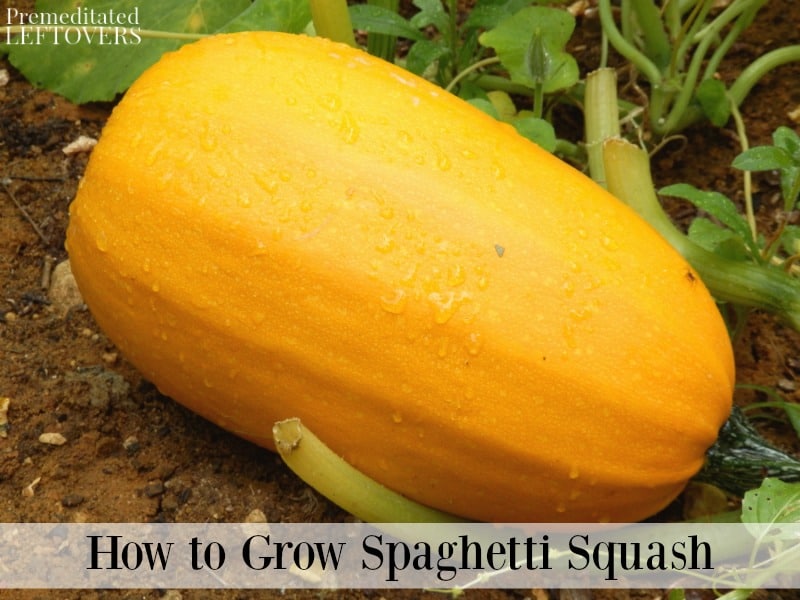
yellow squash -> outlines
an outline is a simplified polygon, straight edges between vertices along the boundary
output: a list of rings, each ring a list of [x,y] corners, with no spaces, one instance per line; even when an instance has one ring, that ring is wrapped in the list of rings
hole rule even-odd
[[[235,433],[270,448],[273,421],[298,416],[333,449],[361,471],[412,499],[465,517],[489,521],[635,521],[657,512],[674,498],[700,466],[730,410],[734,369],[729,339],[712,298],[685,261],[641,219],[583,175],[460,100],[405,71],[353,49],[321,39],[262,32],[216,36],[168,54],[139,79],[116,108],[93,153],[70,215],[68,247],[75,276],[96,321],[135,366],[167,395]]]

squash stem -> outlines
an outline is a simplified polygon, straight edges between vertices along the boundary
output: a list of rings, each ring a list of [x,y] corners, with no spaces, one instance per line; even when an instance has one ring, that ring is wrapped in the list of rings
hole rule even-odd
[[[278,452],[289,468],[310,486],[341,508],[365,522],[374,523],[464,523],[464,519],[414,502],[387,488],[350,465],[328,447],[296,418],[292,418],[274,423],[273,435]]]
[[[733,494],[741,496],[747,491],[759,487],[765,477],[774,477],[787,482],[800,482],[800,461],[770,445],[757,432],[738,408],[734,408],[729,418],[723,426],[715,444],[708,450],[704,466],[694,479],[715,485]]]

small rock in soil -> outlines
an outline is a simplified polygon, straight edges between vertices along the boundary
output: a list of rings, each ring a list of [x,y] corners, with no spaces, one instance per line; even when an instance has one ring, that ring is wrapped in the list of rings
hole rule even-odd
[[[83,299],[79,291],[75,280],[71,270],[69,260],[65,260],[57,265],[52,271],[50,288],[48,295],[50,301],[56,314],[62,318],[72,309],[79,307],[83,304]]]
[[[165,489],[163,482],[159,480],[149,482],[144,489],[145,495],[150,498],[158,496],[164,493]]]
[[[63,497],[61,501],[61,505],[66,508],[72,508],[84,503],[85,497],[79,494],[74,493],[70,493]]]
[[[60,446],[65,444],[68,440],[60,433],[55,432],[53,433],[43,433],[38,437],[39,442],[44,444]]]

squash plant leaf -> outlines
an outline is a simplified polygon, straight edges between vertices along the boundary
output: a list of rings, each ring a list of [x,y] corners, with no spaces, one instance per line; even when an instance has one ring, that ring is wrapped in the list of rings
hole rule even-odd
[[[292,33],[300,33],[306,29],[312,19],[308,0],[253,0],[249,7],[239,14],[230,22],[218,31],[223,32],[232,32],[254,30],[280,31]]]
[[[691,223],[687,232],[688,238],[705,249],[730,259],[740,261],[745,261],[749,259],[749,253],[741,237],[729,229],[721,227],[709,219],[702,217],[697,217]]]
[[[496,27],[480,35],[480,44],[493,48],[504,67],[508,70],[512,81],[532,87],[542,86],[544,93],[550,93],[573,86],[579,80],[579,70],[576,60],[565,49],[575,27],[575,18],[565,10],[546,7],[532,6],[521,10],[512,16],[502,20]]]
[[[555,151],[557,144],[557,137],[554,129],[551,123],[544,119],[528,116],[523,116],[512,120],[511,123],[520,135],[532,141],[547,151],[551,153]]]
[[[308,0],[229,0],[222,2],[211,0],[167,0],[157,3],[142,3],[137,0],[37,0],[35,8],[39,13],[74,14],[80,6],[85,13],[93,11],[95,15],[124,14],[131,15],[131,24],[116,27],[112,24],[101,32],[80,26],[54,32],[36,34],[36,43],[23,43],[19,37],[10,39],[7,45],[10,62],[32,83],[60,94],[75,103],[112,100],[116,95],[126,90],[139,75],[166,52],[173,50],[190,40],[178,39],[173,34],[211,34],[216,32],[249,29],[302,29],[311,17],[303,17],[302,7]],[[159,39],[148,36],[147,31],[159,32]],[[96,21],[88,25],[103,25]]]
[[[426,37],[408,21],[394,11],[379,5],[356,4],[349,6],[349,14],[354,28],[369,33],[377,33],[399,37],[417,41]]]
[[[781,524],[795,524],[800,523],[800,483],[786,483],[776,478],[766,478],[758,489],[747,491],[743,496],[741,519],[750,532],[762,541],[775,541],[786,539],[785,535],[793,539],[792,529],[781,528]]]
[[[434,71],[439,62],[443,63],[452,57],[450,48],[446,45],[434,40],[420,40],[412,45],[406,58],[406,67],[410,72],[423,77],[434,76],[430,71]]]
[[[690,184],[680,183],[667,186],[659,190],[659,194],[685,199],[715,218],[732,232],[748,249],[753,257],[760,256],[760,250],[750,231],[749,226],[732,201],[724,195],[718,192],[712,192],[700,190]]]
[[[724,83],[715,79],[706,79],[696,89],[695,96],[707,118],[717,127],[721,127],[726,124],[730,116],[730,105]]]
[[[763,171],[776,170],[780,173],[781,191],[784,202],[784,210],[789,211],[794,209],[800,195],[800,135],[788,127],[780,126],[773,133],[773,146],[759,146],[748,149],[737,156],[732,163],[735,168],[750,171]]]
[[[495,27],[505,18],[515,13],[525,7],[531,4],[530,0],[479,0],[469,14],[466,22],[466,26],[472,28],[491,29]]]
[[[417,13],[411,17],[411,24],[419,30],[432,25],[443,35],[449,35],[449,15],[445,12],[442,0],[413,0],[413,5],[419,9]]]

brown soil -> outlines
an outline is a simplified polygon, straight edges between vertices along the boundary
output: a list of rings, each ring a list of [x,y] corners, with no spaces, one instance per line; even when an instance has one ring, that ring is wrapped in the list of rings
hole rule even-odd
[[[48,298],[49,267],[65,259],[64,236],[70,203],[89,156],[84,153],[65,155],[61,149],[81,135],[98,137],[111,107],[107,105],[75,106],[50,93],[33,88],[3,59],[0,68],[8,69],[11,81],[0,89],[0,395],[10,399],[7,435],[0,438],[0,520],[7,522],[239,522],[258,509],[271,521],[297,522],[340,521],[348,516],[297,480],[274,455],[238,439],[208,423],[163,396],[120,356],[84,308],[59,315]],[[684,181],[740,199],[741,175],[728,167],[739,147],[731,125],[721,130],[702,126],[687,132],[685,142],[672,142],[658,154],[653,165],[658,185]],[[800,335],[766,315],[754,315],[736,345],[739,382],[778,388],[786,398],[796,402]],[[778,69],[758,85],[742,109],[752,145],[769,143],[771,132],[779,125],[795,126],[788,114],[800,106],[800,64]],[[727,80],[766,49],[800,42],[800,8],[794,0],[772,0],[737,45],[720,76]],[[396,592],[362,592],[326,594],[306,592],[171,591],[170,598],[373,597],[421,597],[427,594]],[[580,56],[584,72],[596,64],[597,20],[583,17],[573,49]],[[774,226],[776,180],[767,174],[756,176],[756,195],[761,203],[759,215],[767,230]],[[800,453],[800,444],[784,421],[770,421],[763,433],[789,452]],[[164,591],[64,592],[59,598],[162,598]],[[517,592],[469,592],[468,598],[547,597],[528,590]],[[67,440],[62,446],[40,443],[39,435],[59,431]],[[46,598],[49,593],[0,593],[0,597]],[[736,402],[747,403],[755,395],[740,391]],[[668,513],[680,515],[681,500]],[[676,216],[686,216],[685,207],[676,207]]]

